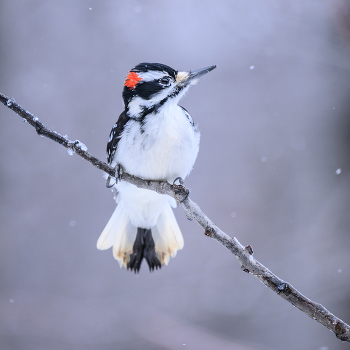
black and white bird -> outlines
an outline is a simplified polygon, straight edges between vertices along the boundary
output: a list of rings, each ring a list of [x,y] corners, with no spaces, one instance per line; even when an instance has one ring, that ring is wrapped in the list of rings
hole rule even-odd
[[[200,136],[199,132],[187,110],[177,104],[191,85],[195,84],[199,78],[214,69],[216,65],[189,72],[177,71],[167,65],[156,63],[141,63],[129,71],[124,84],[123,97],[125,108],[111,131],[107,145],[107,162],[113,167],[120,164],[127,173],[149,180],[164,180],[172,184],[177,177],[184,179],[191,171],[198,153]],[[150,271],[160,268],[164,263],[168,264],[170,257],[175,257],[177,251],[183,248],[184,241],[171,207],[176,207],[175,198],[148,190],[139,188],[125,181],[119,181],[114,184],[112,190],[118,205],[98,240],[97,248],[103,250],[113,246],[113,254],[121,266],[138,273],[143,259],[147,261]]]

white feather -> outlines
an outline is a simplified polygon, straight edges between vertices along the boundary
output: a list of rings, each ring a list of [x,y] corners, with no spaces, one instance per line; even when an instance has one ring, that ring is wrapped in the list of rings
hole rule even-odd
[[[158,219],[157,224],[152,230],[152,234],[155,244],[155,250],[158,258],[161,263],[168,264],[170,257],[175,257],[178,250],[182,249],[184,245],[184,240],[172,210],[167,204]]]
[[[116,260],[118,260],[120,266],[126,268],[128,263],[130,259],[130,256],[133,251],[133,245],[136,238],[137,232],[137,228],[128,221],[126,226],[124,226],[124,229],[117,232],[113,246],[113,255]]]
[[[97,242],[97,248],[101,250],[109,249],[113,246],[117,232],[121,230],[127,225],[128,219],[126,212],[121,205],[118,205],[115,210],[103,231],[100,236]]]

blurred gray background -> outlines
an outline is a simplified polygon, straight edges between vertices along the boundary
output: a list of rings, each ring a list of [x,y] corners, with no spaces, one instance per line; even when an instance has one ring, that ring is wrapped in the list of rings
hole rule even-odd
[[[181,103],[190,112],[201,131],[201,149],[193,171],[185,185],[191,189],[191,197],[220,228],[244,244],[251,244],[259,261],[310,298],[322,304],[346,322],[350,323],[350,140],[350,1],[260,0],[209,1],[161,0],[100,1],[94,0],[29,1],[1,0],[0,5],[0,91],[14,99],[52,129],[86,144],[92,154],[104,160],[106,143],[110,130],[123,108],[121,93],[126,72],[140,62],[161,62],[179,70],[192,70],[215,64],[219,66],[193,87]],[[97,251],[96,242],[115,207],[111,192],[106,189],[101,172],[77,156],[70,156],[62,146],[36,135],[35,130],[4,106],[0,106],[0,349],[85,349],[89,350],[170,349],[348,349],[350,345],[341,343],[331,332],[277,296],[252,276],[241,271],[239,264],[229,251],[203,235],[203,230],[194,222],[188,222],[181,208],[175,211],[185,239],[185,247],[167,267],[151,274],[143,264],[139,277],[119,268],[110,251]]]

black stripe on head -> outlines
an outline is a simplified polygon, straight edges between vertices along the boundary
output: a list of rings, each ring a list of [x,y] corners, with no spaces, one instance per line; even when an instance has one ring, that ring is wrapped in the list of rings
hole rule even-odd
[[[170,75],[174,80],[176,79],[177,71],[170,67],[166,65],[158,63],[140,63],[131,70],[133,72],[141,72],[158,71],[162,71]]]
[[[158,81],[151,81],[147,82],[142,82],[138,83],[134,89],[129,89],[128,87],[124,86],[123,93],[123,98],[126,111],[127,109],[128,111],[128,105],[130,101],[131,101],[133,97],[138,96],[145,100],[150,100],[153,96],[161,91],[164,87],[160,85]]]
[[[165,88],[163,86],[159,84],[158,80],[154,80],[156,81],[141,82],[136,86],[134,90],[135,94],[145,100],[149,100],[156,94]]]
[[[145,107],[143,107],[141,117],[141,119],[146,117],[148,114],[153,113],[157,113],[160,109],[168,100],[177,96],[184,87],[185,86],[176,86],[172,93],[168,96],[162,100],[158,103],[149,108]]]

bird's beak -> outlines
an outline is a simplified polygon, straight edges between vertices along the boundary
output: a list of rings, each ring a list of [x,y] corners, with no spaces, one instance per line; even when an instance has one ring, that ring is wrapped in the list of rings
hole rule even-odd
[[[211,66],[199,69],[194,71],[190,71],[189,75],[188,80],[197,79],[198,79],[204,75],[215,69],[217,66],[218,65],[213,65]]]
[[[192,85],[196,83],[200,77],[201,77],[211,71],[217,67],[218,66],[214,65],[212,66],[211,66],[200,69],[194,71],[186,72],[178,72],[176,79],[177,83],[181,85],[185,85],[185,86],[189,84]]]

